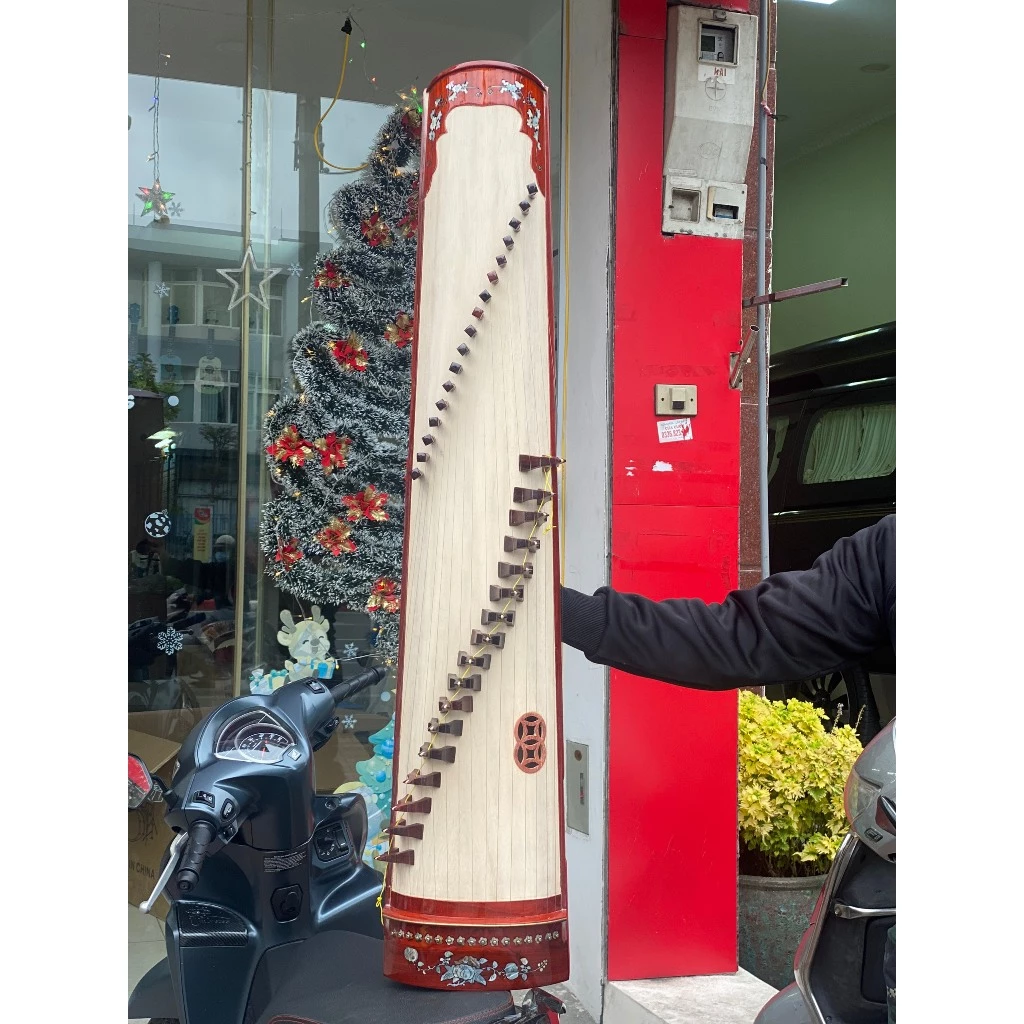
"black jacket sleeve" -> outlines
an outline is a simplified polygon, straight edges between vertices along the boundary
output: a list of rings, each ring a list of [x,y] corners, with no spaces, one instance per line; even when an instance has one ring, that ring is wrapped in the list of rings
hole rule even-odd
[[[652,600],[603,588],[591,597],[564,587],[562,591],[562,640],[583,652],[589,660],[638,675],[703,689],[723,689],[809,678],[861,659],[890,642],[895,648],[895,515],[840,541],[807,571],[774,574],[752,589],[731,592],[720,605],[693,599]]]

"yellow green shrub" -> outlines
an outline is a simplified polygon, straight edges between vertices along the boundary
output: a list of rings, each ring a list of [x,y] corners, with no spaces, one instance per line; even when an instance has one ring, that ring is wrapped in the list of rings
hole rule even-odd
[[[863,748],[853,728],[839,725],[829,732],[825,727],[825,714],[810,703],[792,699],[780,703],[743,690],[739,696],[738,789],[738,821],[740,838],[768,875],[799,876],[826,872],[848,829],[843,804],[843,793],[848,774]]]

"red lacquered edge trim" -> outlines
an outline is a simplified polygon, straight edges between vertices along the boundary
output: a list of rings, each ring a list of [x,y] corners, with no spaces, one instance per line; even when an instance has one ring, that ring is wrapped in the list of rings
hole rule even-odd
[[[396,913],[400,916],[407,913],[426,918],[453,920],[494,920],[511,923],[519,919],[531,921],[557,917],[561,913],[564,917],[565,903],[563,895],[539,899],[512,901],[449,901],[410,896],[399,892],[389,891],[385,914]]]
[[[555,623],[555,645],[554,658],[558,736],[557,766],[559,783],[558,789],[560,871],[563,906],[567,892],[567,867],[565,855],[565,739],[563,715],[561,619],[561,570],[560,491],[557,467],[551,474],[552,506],[552,554],[554,570],[553,579],[553,607]],[[552,455],[562,455],[557,451],[556,432],[557,423],[556,384],[558,379],[556,359],[555,318],[553,289],[554,269],[552,264],[548,279],[550,410],[550,451]],[[544,86],[542,96],[543,121],[541,127],[541,136],[545,150],[550,153],[548,90]],[[546,241],[548,259],[553,262],[550,190],[545,189]],[[545,187],[549,176],[550,162],[545,159]],[[566,952],[566,977],[568,977],[568,952]],[[568,950],[567,932],[563,932]]]
[[[416,275],[413,311],[413,347],[410,371],[411,377],[409,428],[406,465],[402,561],[402,600],[400,612],[398,663],[396,674],[396,691],[394,743],[394,760],[398,759],[400,744],[402,700],[405,658],[404,654],[407,621],[406,608],[406,583],[408,579],[408,558],[411,512],[414,501],[411,472],[414,465],[415,420],[420,323],[419,313],[422,277],[422,237],[424,202],[426,194],[426,184],[423,172],[423,161],[426,139],[426,116],[421,118],[420,163],[418,198],[418,215]],[[400,772],[393,772],[392,808],[399,799]],[[391,865],[385,862],[383,895],[390,885]]]
[[[546,197],[550,196],[550,165],[544,150],[548,142],[547,122],[548,116],[547,89],[537,76],[518,66],[497,62],[467,62],[442,72],[430,84],[424,94],[423,137],[421,176],[425,189],[429,188],[436,165],[436,144],[446,131],[447,116],[452,109],[462,106],[506,105],[517,109],[522,117],[520,131],[532,140],[531,164],[536,175],[538,186]],[[532,129],[526,121],[532,111],[540,114],[540,125]],[[503,88],[503,81],[518,85],[514,92]]]
[[[466,926],[413,922],[391,915],[385,916],[384,975],[398,982],[424,988],[474,990],[488,989],[506,990],[558,983],[567,980],[570,971],[564,913],[559,920],[531,924],[525,921],[514,925],[470,924]]]

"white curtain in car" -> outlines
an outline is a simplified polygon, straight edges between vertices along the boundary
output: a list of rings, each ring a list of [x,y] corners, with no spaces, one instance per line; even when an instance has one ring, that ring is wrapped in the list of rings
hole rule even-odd
[[[825,412],[813,426],[804,461],[802,479],[803,484],[822,484],[885,477],[894,472],[896,463],[896,403],[877,403],[846,407]]]

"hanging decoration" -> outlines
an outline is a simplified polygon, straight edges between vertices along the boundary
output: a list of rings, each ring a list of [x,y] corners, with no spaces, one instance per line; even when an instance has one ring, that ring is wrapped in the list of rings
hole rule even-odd
[[[145,519],[144,526],[146,533],[151,537],[159,539],[167,536],[171,530],[171,519],[166,509],[162,511],[150,513]]]
[[[328,346],[333,356],[341,366],[348,370],[359,372],[365,371],[368,365],[368,352],[354,331],[344,339],[336,339],[330,342]]]
[[[350,526],[335,518],[322,530],[316,534],[315,539],[325,550],[329,551],[331,555],[338,556],[344,553],[354,553],[357,547],[351,536],[352,531]]]
[[[152,113],[152,150],[148,157],[148,162],[152,163],[152,185],[138,187],[137,197],[143,202],[143,215],[154,214],[153,224],[165,225],[169,223],[171,215],[180,216],[182,209],[180,203],[170,205],[176,193],[164,189],[161,183],[160,164],[160,94],[161,80],[159,71],[169,63],[170,55],[162,51],[162,35],[159,10],[157,36],[158,43],[157,62],[158,73],[154,78],[152,104],[148,111]]]
[[[279,543],[277,552],[275,556],[275,561],[281,563],[286,570],[303,558],[303,553],[299,545],[298,539],[294,537]]]
[[[168,223],[171,213],[168,204],[176,194],[162,189],[159,178],[155,178],[153,186],[148,188],[140,186],[137,195],[143,202],[143,215],[154,213],[156,223]],[[172,205],[181,210],[180,204],[176,203]]]
[[[352,280],[337,268],[332,260],[326,259],[323,263],[322,267],[316,274],[314,278],[314,289],[326,289],[333,290],[352,287]]]
[[[226,268],[217,269],[217,273],[225,279],[233,288],[232,296],[227,308],[229,312],[240,304],[244,299],[249,298],[268,311],[270,307],[267,291],[267,286],[272,279],[281,272],[281,268],[266,268],[263,272],[263,276],[258,286],[259,295],[252,291],[251,284],[252,278],[260,273],[255,261],[251,245],[248,245],[241,264],[237,269]],[[250,287],[243,292],[244,282],[244,272],[248,264],[250,271]]]
[[[367,604],[367,611],[382,611],[388,613],[394,613],[399,610],[400,600],[398,593],[398,586],[395,581],[385,578],[381,578],[373,586],[370,598]]]
[[[306,460],[312,453],[312,446],[302,438],[297,427],[293,424],[285,428],[271,444],[266,447],[267,454],[276,462],[287,462],[296,468],[303,466]]]
[[[347,509],[347,517],[350,522],[357,522],[363,519],[379,522],[387,521],[389,517],[386,507],[389,495],[379,490],[372,484],[366,487],[361,493],[342,496],[342,503]]]
[[[387,324],[385,331],[385,338],[397,347],[402,348],[410,344],[413,338],[413,321],[411,315],[401,310],[396,315],[393,321]]]

